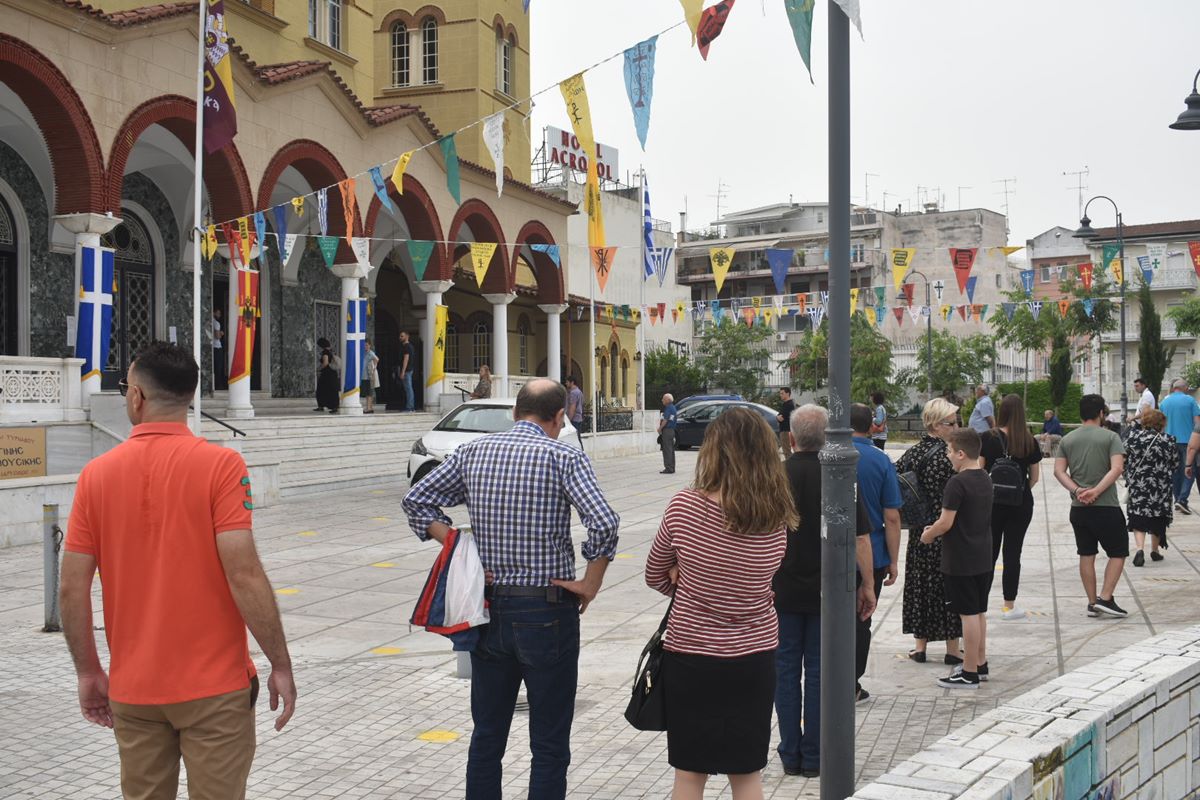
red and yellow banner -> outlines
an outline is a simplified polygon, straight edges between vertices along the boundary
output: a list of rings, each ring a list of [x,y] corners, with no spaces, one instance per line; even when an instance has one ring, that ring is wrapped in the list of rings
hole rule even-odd
[[[589,220],[589,246],[594,250],[605,246],[605,238],[598,173],[598,151],[595,141],[589,103],[583,72],[561,82],[560,89],[565,101],[574,132],[587,156],[587,175],[584,208]]]
[[[254,341],[258,318],[262,316],[258,301],[259,285],[259,271],[238,269],[236,273],[237,303],[236,311],[237,315],[236,336],[233,345],[232,362],[230,366],[228,381],[230,385],[240,380],[250,378]]]

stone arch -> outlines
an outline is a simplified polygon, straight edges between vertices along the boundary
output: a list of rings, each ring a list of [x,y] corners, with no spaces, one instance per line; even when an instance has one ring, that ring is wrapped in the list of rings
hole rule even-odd
[[[453,266],[467,249],[458,242],[458,236],[464,225],[470,230],[476,242],[495,242],[499,244],[483,284],[478,290],[482,293],[508,293],[513,291],[515,262],[510,259],[501,224],[492,209],[482,200],[471,198],[460,206],[450,226],[447,239],[447,273],[452,270]],[[443,279],[452,279],[452,274],[445,274]],[[496,269],[497,263],[502,268]]]
[[[442,227],[432,198],[421,182],[407,173],[403,180],[404,194],[397,193],[394,188],[389,188],[389,197],[407,224],[411,238],[437,242],[424,275],[428,280],[441,279],[450,271],[445,264],[446,252]],[[365,218],[364,235],[368,237],[374,236],[383,206],[378,197],[373,196]]]
[[[535,252],[531,248],[526,256],[527,262],[532,266],[538,287],[537,303],[542,304],[561,304],[566,302],[566,297],[562,267],[556,265],[548,254]],[[522,227],[515,240],[510,267],[510,273],[515,281],[517,260],[526,245],[535,244],[552,245],[556,243],[551,233],[542,222],[534,220],[528,222]],[[562,256],[560,251],[560,266]]]
[[[98,138],[84,104],[68,80],[53,63],[33,47],[19,39],[0,32],[0,80],[19,96],[33,117],[45,142],[53,169],[55,190],[54,214],[98,212],[117,209],[106,204],[104,161]]]
[[[120,208],[125,168],[129,157],[142,133],[155,123],[175,135],[188,151],[194,153],[195,121],[195,101],[178,95],[165,95],[146,101],[128,115],[119,130],[110,153],[106,191],[108,207],[115,210]],[[211,214],[215,221],[231,220],[247,215],[252,211],[254,198],[247,173],[235,144],[231,143],[215,153],[205,155],[204,168],[204,180],[209,196]]]
[[[302,175],[313,191],[328,187],[328,217],[331,236],[341,233],[335,263],[353,263],[356,259],[344,235],[344,213],[342,199],[336,184],[346,178],[347,174],[335,156],[324,146],[312,140],[298,139],[282,146],[269,162],[259,186],[257,208],[268,209],[272,204],[272,194],[285,168],[292,167]],[[362,235],[361,209],[356,206],[352,222],[352,236]],[[308,198],[306,202],[315,202],[315,198]]]
[[[378,29],[379,32],[390,33],[393,25],[397,22],[403,22],[408,30],[413,31],[417,25],[417,18],[410,13],[401,9],[395,9],[387,14],[383,19]]]
[[[433,5],[425,5],[418,10],[411,16],[420,24],[426,18],[432,16],[439,27],[447,25],[447,18],[444,10],[437,6]]]

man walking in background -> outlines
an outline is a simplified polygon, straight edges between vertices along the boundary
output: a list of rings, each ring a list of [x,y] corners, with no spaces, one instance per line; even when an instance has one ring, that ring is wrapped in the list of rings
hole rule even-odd
[[[402,383],[405,394],[405,404],[404,411],[411,412],[415,410],[415,398],[412,380],[415,363],[415,351],[407,331],[401,331],[399,335],[400,347],[400,371]]]
[[[1080,399],[1080,426],[1062,438],[1055,464],[1055,478],[1071,493],[1072,505],[1070,520],[1076,540],[1081,580],[1088,598],[1087,616],[1125,617],[1128,613],[1116,603],[1113,595],[1129,553],[1128,532],[1125,518],[1119,503],[1116,483],[1124,469],[1124,450],[1122,441],[1116,433],[1102,426],[1106,404],[1100,395],[1088,394]],[[1095,559],[1102,545],[1108,558],[1102,588],[1097,593]]]
[[[62,626],[77,672],[80,706],[85,720],[114,729],[121,762],[122,791],[126,798],[173,798],[177,795],[180,756],[186,763],[190,797],[200,800],[243,799],[255,748],[255,705],[259,684],[247,647],[247,626],[273,666],[268,683],[271,710],[284,706],[274,728],[281,730],[293,714],[296,694],[289,654],[272,588],[258,558],[252,535],[251,492],[246,466],[238,452],[205,442],[187,429],[188,408],[198,379],[198,367],[188,352],[174,345],[156,342],[138,354],[120,388],[133,429],[128,440],[90,462],[80,474],[64,549],[61,583]],[[91,588],[97,569],[101,569],[105,628],[110,654],[110,673],[101,666],[94,639]]]
[[[583,409],[584,401],[582,392],[574,375],[568,375],[566,382],[567,389],[566,406],[566,416],[576,430],[580,448],[584,449],[582,437],[582,427],[584,418]]]
[[[474,724],[468,758],[465,795],[468,800],[500,800],[502,764],[519,688],[523,681],[528,694],[531,759],[529,797],[555,800],[565,797],[580,648],[579,618],[599,591],[606,568],[617,551],[619,517],[603,496],[587,455],[557,440],[563,427],[566,392],[560,383],[539,377],[522,386],[515,401],[513,428],[463,444],[409,492],[402,502],[412,529],[421,540],[444,541],[453,523],[442,509],[466,503],[483,568],[494,576],[488,590],[490,621],[472,654],[471,711]],[[575,580],[575,554],[571,536],[573,505],[588,533],[580,551],[588,564],[583,580]]]
[[[988,433],[995,425],[995,411],[993,402],[989,395],[989,388],[985,385],[976,386],[977,402],[970,416],[969,426],[981,435]]]
[[[850,420],[853,433],[852,440],[858,452],[857,475],[860,493],[859,498],[865,506],[871,527],[870,538],[873,570],[863,576],[864,581],[872,581],[877,603],[883,585],[892,586],[897,579],[901,521],[899,512],[902,502],[896,470],[892,461],[881,449],[874,445],[869,437],[874,418],[870,407],[855,403],[851,408]],[[856,681],[861,679],[867,667],[871,637],[871,616],[858,620],[856,632]],[[870,694],[860,685],[856,685],[856,700],[866,700]]]
[[[673,474],[675,470],[675,441],[677,418],[678,414],[672,394],[668,393],[663,395],[662,402],[663,406],[658,424],[658,432],[663,459],[664,467],[660,474]]]
[[[1160,403],[1160,409],[1167,419],[1165,432],[1174,437],[1179,451],[1179,463],[1173,475],[1173,490],[1175,502],[1175,508],[1183,514],[1191,514],[1189,500],[1194,478],[1187,476],[1187,445],[1192,431],[1200,422],[1200,406],[1189,393],[1187,381],[1180,379],[1172,381],[1172,392]]]
[[[779,424],[778,433],[781,448],[785,458],[791,455],[790,424],[791,415],[796,408],[792,398],[792,391],[790,387],[784,387],[779,390],[779,396],[781,404],[777,419]]]

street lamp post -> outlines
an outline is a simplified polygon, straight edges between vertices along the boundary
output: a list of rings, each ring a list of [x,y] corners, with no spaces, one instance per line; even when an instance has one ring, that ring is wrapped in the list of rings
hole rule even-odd
[[[1200,130],[1200,91],[1197,90],[1197,86],[1200,81],[1200,70],[1194,78],[1191,94],[1185,100],[1186,110],[1181,113],[1176,121],[1168,126],[1173,130]]]
[[[930,282],[927,276],[919,270],[913,269],[908,273],[907,278],[920,277],[925,283],[925,302],[927,325],[927,343],[926,347],[927,367],[927,400],[932,398],[933,349],[932,344],[932,310],[930,286]],[[897,300],[907,301],[907,295],[900,295]]]
[[[1102,199],[1113,205],[1116,218],[1116,226],[1122,277],[1120,284],[1120,332],[1121,354],[1121,418],[1124,425],[1128,412],[1128,394],[1126,339],[1126,286],[1127,280],[1123,232],[1123,217],[1116,203],[1109,196],[1099,195],[1088,200],[1084,207],[1079,229],[1073,234],[1074,238],[1091,240],[1097,238],[1098,234],[1091,226],[1091,221],[1087,215],[1087,210],[1093,200]],[[1200,104],[1200,96],[1196,96],[1198,107]],[[1200,117],[1200,107],[1196,110]]]

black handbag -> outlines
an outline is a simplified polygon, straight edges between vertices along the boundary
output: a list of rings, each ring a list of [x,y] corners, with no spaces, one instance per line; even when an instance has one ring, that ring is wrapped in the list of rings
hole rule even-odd
[[[663,639],[674,600],[673,596],[658,629],[650,638],[639,657],[632,690],[632,695],[624,715],[629,724],[637,730],[646,731],[667,731],[665,689],[662,677]]]
[[[930,510],[929,504],[920,487],[918,476],[914,470],[901,473],[897,475],[902,501],[900,512],[902,525],[911,529],[920,529],[929,523]]]

